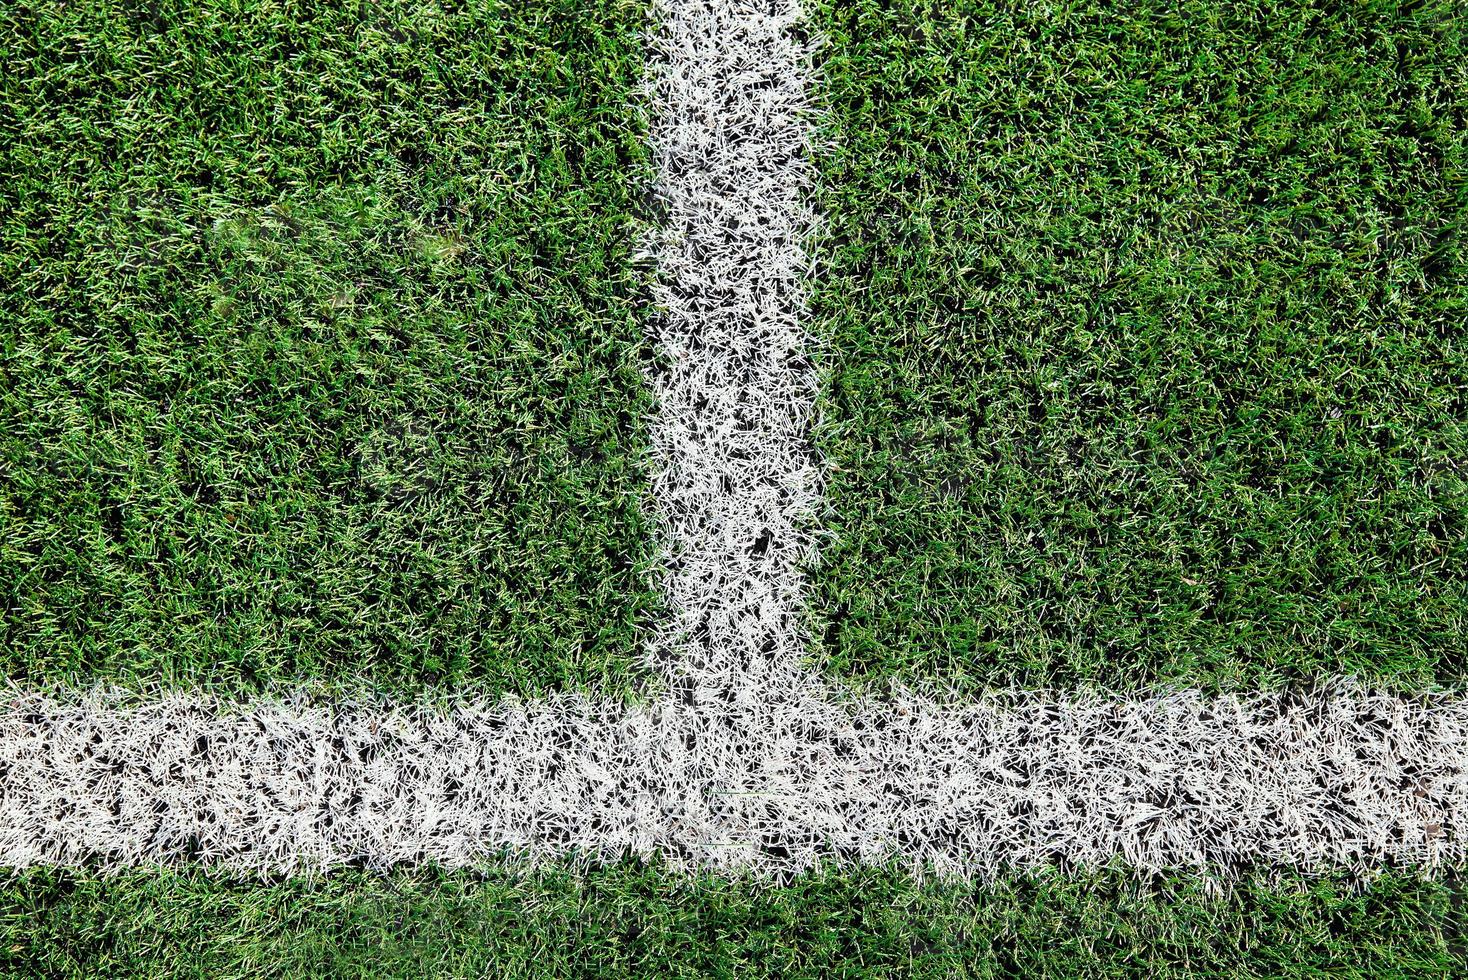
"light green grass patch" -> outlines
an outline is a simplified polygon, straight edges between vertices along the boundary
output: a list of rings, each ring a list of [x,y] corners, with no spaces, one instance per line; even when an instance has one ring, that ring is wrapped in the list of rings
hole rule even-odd
[[[4,8],[0,122],[0,666],[12,679],[104,679],[245,688],[313,679],[363,677],[395,687],[456,683],[533,695],[553,686],[624,690],[639,660],[635,630],[653,605],[644,519],[641,281],[630,262],[647,163],[635,104],[644,8],[616,0],[440,4],[392,1],[370,4],[15,3]]]
[[[816,4],[831,134],[821,206],[830,223],[814,304],[829,356],[818,443],[829,460],[830,536],[812,576],[816,635],[836,672],[977,686],[1180,683],[1249,688],[1342,671],[1413,684],[1462,678],[1468,642],[1468,276],[1462,231],[1468,207],[1468,20],[1457,3],[1127,3],[860,1]]]

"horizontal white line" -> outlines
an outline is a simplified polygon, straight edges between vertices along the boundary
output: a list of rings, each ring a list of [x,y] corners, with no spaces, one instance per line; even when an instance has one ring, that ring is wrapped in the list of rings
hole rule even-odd
[[[794,873],[825,857],[880,861],[980,877],[1045,865],[1090,866],[1118,859],[1142,868],[1269,866],[1344,868],[1463,860],[1468,789],[1468,701],[1444,695],[1409,700],[1340,683],[1306,694],[1209,697],[1190,691],[1140,698],[1015,694],[947,708],[916,697],[841,703],[814,686],[804,696],[754,711],[715,711],[671,701],[634,711],[563,697],[540,703],[400,705],[305,698],[233,705],[186,693],[137,702],[116,694],[14,694],[0,712],[0,855],[9,867],[87,862],[121,865],[196,859],[235,867],[278,870],[351,862],[474,865],[511,853],[527,857],[661,855],[676,866]]]

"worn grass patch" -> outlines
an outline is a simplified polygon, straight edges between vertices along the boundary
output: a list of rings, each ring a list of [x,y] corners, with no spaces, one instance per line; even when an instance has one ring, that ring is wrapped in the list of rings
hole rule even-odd
[[[392,0],[371,4],[18,3],[0,10],[5,38],[0,93],[0,666],[11,679],[104,678],[243,688],[310,678],[361,676],[394,686],[464,683],[531,694],[553,687],[625,688],[638,659],[633,629],[652,605],[643,519],[640,285],[629,258],[647,165],[632,92],[641,69],[642,6],[617,0],[428,4]]]
[[[830,535],[814,575],[815,631],[836,671],[956,684],[1277,684],[1323,672],[1351,672],[1408,683],[1462,679],[1468,640],[1468,281],[1463,228],[1468,206],[1468,20],[1459,4],[1142,2],[1124,5],[860,0],[817,5],[833,143],[823,159],[830,273],[818,282],[815,305],[830,351],[819,444],[830,460]]]
[[[444,977],[1193,977],[1449,977],[1468,969],[1460,886],[1389,875],[1364,891],[1335,880],[1245,884],[1216,895],[1196,879],[1137,881],[1122,873],[1026,878],[986,887],[921,885],[889,872],[865,870],[821,873],[784,887],[684,877],[633,863],[579,874],[338,873],[326,878],[260,883],[197,871],[137,871],[113,879],[72,872],[28,872],[0,887],[0,970],[13,977]]]

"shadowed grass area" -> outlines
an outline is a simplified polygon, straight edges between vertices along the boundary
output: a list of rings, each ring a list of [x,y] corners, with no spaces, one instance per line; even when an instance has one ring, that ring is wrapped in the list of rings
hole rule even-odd
[[[1244,884],[1217,895],[1195,879],[1138,881],[1122,873],[1016,879],[993,887],[923,885],[884,871],[825,872],[784,887],[685,877],[629,863],[582,874],[344,873],[262,884],[196,871],[144,871],[110,879],[70,872],[29,872],[0,887],[0,968],[13,977],[495,977],[1318,977],[1449,977],[1468,969],[1461,886],[1390,876],[1363,890],[1331,880]]]
[[[1468,278],[1463,231],[1468,197],[1468,18],[1454,2],[1039,3],[860,0],[817,5],[833,144],[823,159],[830,273],[817,282],[814,304],[830,350],[818,443],[829,458],[830,535],[813,576],[816,636],[837,672],[929,678],[954,686],[1179,683],[1241,687],[1345,671],[1409,683],[1462,679],[1468,642]]]
[[[613,0],[420,4],[390,0],[371,4],[13,3],[0,10],[0,243],[0,668],[13,679],[138,680],[238,688],[318,677],[365,677],[393,686],[465,683],[532,694],[554,686],[625,689],[638,659],[633,629],[653,604],[643,520],[640,282],[629,259],[646,164],[632,91],[641,69],[642,6]]]

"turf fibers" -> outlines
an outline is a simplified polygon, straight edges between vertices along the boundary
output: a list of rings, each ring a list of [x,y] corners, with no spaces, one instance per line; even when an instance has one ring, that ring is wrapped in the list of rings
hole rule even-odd
[[[0,368],[0,664],[12,680],[105,681],[237,689],[362,677],[400,691],[435,684],[535,695],[553,687],[625,691],[641,660],[636,630],[655,604],[645,520],[642,276],[631,260],[647,170],[636,88],[645,11],[636,3],[533,0],[521,4],[22,2],[0,6]]]
[[[1461,885],[1390,874],[1365,891],[1333,879],[1244,884],[1216,893],[1197,879],[1138,880],[1127,872],[1028,877],[982,887],[923,883],[881,870],[822,872],[785,886],[669,875],[664,869],[630,863],[586,871],[378,874],[367,872],[263,882],[194,870],[138,871],[111,878],[76,872],[36,871],[0,885],[0,975],[19,977],[467,977],[1177,977],[1450,977],[1468,967]]]
[[[826,365],[818,444],[827,460],[828,538],[812,571],[814,636],[834,672],[868,678],[894,676],[955,687],[1184,684],[1247,689],[1345,672],[1405,685],[1462,680],[1468,643],[1468,279],[1463,232],[1468,206],[1468,15],[1454,2],[1034,2],[861,0],[813,5],[822,49],[827,134],[821,207],[828,220],[813,304]]]

